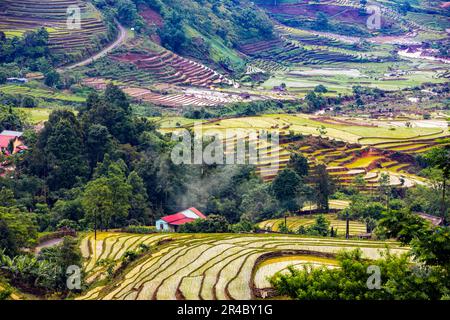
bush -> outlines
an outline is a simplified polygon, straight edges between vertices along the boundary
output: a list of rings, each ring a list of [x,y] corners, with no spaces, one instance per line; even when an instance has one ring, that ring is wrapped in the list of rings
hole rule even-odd
[[[230,231],[230,227],[228,221],[223,216],[215,215],[211,215],[204,219],[198,219],[193,222],[185,224],[180,226],[178,232],[183,233],[225,233]]]
[[[448,297],[449,283],[446,270],[440,267],[434,267],[428,268],[424,266],[411,264],[407,254],[399,256],[389,253],[381,259],[368,261],[362,258],[362,251],[359,249],[349,252],[342,251],[337,257],[340,268],[330,269],[323,267],[310,269],[305,265],[301,270],[289,266],[289,273],[277,273],[270,281],[279,294],[289,296],[294,299],[311,300],[384,300],[438,300]],[[379,290],[368,290],[368,273],[369,267],[378,266],[381,273]],[[424,277],[421,272],[429,275]]]
[[[125,252],[123,258],[122,258],[123,260],[126,264],[136,260],[139,256],[139,254],[138,253],[134,251],[129,250]]]
[[[21,105],[25,108],[34,108],[38,106],[38,104],[34,98],[29,96],[25,96],[22,100]]]
[[[245,219],[240,222],[231,226],[230,228],[232,232],[237,233],[246,233],[255,231],[255,225],[250,221]]]
[[[12,288],[8,286],[7,288],[0,290],[0,301],[6,300],[10,298],[10,297],[13,292]]]
[[[122,231],[125,232],[129,233],[146,234],[150,234],[158,232],[155,226],[145,226],[131,225],[123,228],[122,227]]]

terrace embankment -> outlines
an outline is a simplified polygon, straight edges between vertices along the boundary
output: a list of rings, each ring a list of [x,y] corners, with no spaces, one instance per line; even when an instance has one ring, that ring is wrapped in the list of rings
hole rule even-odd
[[[94,287],[78,299],[133,300],[146,300],[150,299],[171,300],[182,298],[192,300],[222,300],[233,299],[248,300],[254,298],[252,282],[256,265],[269,254],[275,255],[290,252],[325,258],[342,250],[351,250],[359,247],[366,259],[377,259],[388,246],[392,254],[401,254],[408,249],[399,247],[397,243],[388,241],[343,240],[334,238],[311,238],[298,236],[266,234],[262,235],[248,234],[170,234],[136,235],[120,233],[105,233],[99,235],[97,242],[93,240],[92,233],[82,240],[81,247],[85,261],[85,271],[90,279],[95,273],[100,280],[106,269],[96,262],[102,259],[113,259],[118,262],[125,251],[134,250],[141,243],[147,243],[152,247],[151,253],[124,269],[119,277],[103,287]],[[174,240],[162,245],[154,245],[162,238],[171,238]],[[92,252],[98,251],[94,254],[90,253],[89,246]]]

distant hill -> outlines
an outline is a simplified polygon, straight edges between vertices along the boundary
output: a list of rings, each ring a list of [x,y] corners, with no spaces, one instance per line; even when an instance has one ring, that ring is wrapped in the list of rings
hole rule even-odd
[[[117,19],[124,25],[135,28],[139,33],[148,34],[153,41],[178,54],[199,60],[207,65],[232,72],[244,66],[243,55],[236,50],[241,44],[249,41],[273,39],[274,35],[274,25],[264,11],[248,0],[226,0],[222,1],[206,0],[201,1],[187,0],[173,0],[169,1],[153,0],[120,0],[114,3],[113,7]],[[110,10],[104,1],[93,1],[100,9],[106,11]]]

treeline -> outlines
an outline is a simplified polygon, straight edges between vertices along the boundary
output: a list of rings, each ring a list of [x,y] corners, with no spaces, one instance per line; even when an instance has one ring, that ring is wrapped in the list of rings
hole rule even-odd
[[[220,118],[226,116],[250,116],[273,112],[279,113],[281,112],[292,113],[302,111],[302,104],[300,101],[296,102],[286,102],[270,100],[266,100],[264,101],[242,102],[228,104],[222,107],[206,108],[202,108],[186,107],[183,112],[184,117],[192,119],[209,119]]]
[[[290,267],[288,273],[279,273],[271,278],[270,282],[277,290],[279,294],[289,296],[294,299],[320,300],[324,299],[337,300],[448,300],[450,296],[450,228],[446,226],[433,226],[423,219],[411,213],[400,211],[386,211],[380,219],[378,234],[390,238],[397,238],[405,245],[409,245],[411,249],[409,253],[398,255],[389,252],[377,260],[368,260],[364,258],[360,249],[350,252],[340,252],[337,256],[338,268],[329,269],[325,267],[311,269],[307,267],[297,269]]]
[[[151,225],[160,216],[177,212],[191,206],[195,206],[208,215],[215,214],[224,217],[230,225],[246,221],[252,223],[281,215],[287,211],[297,212],[307,199],[317,199],[320,208],[327,209],[327,200],[332,191],[328,176],[323,166],[309,173],[306,159],[297,155],[292,157],[289,168],[282,171],[271,184],[264,183],[251,165],[175,165],[171,159],[171,152],[175,142],[170,137],[159,134],[154,124],[143,118],[133,116],[128,99],[122,91],[110,84],[103,95],[92,94],[77,115],[68,110],[56,110],[51,115],[40,133],[26,131],[25,142],[31,150],[15,160],[16,171],[0,178],[0,210],[5,229],[9,231],[2,234],[2,240],[13,254],[19,247],[27,247],[36,240],[36,232],[51,231],[64,226],[87,231],[95,226],[102,229],[132,225]],[[5,116],[0,121],[3,128],[22,130],[21,117],[12,109],[5,109]]]
[[[41,28],[36,31],[28,31],[21,37],[7,38],[4,33],[0,31],[0,84],[5,83],[8,77],[17,77],[29,72],[42,72],[45,77],[45,84],[49,86],[54,86],[60,83],[60,77],[53,67],[59,62],[51,53],[48,45],[49,35],[45,28]]]

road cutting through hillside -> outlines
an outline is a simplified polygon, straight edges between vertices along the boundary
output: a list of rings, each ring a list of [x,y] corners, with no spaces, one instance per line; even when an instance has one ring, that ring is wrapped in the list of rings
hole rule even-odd
[[[127,31],[120,23],[116,23],[119,30],[119,35],[117,39],[111,44],[94,55],[80,62],[70,65],[62,67],[57,69],[58,72],[61,72],[88,65],[105,56],[112,51],[127,41],[128,37]]]

